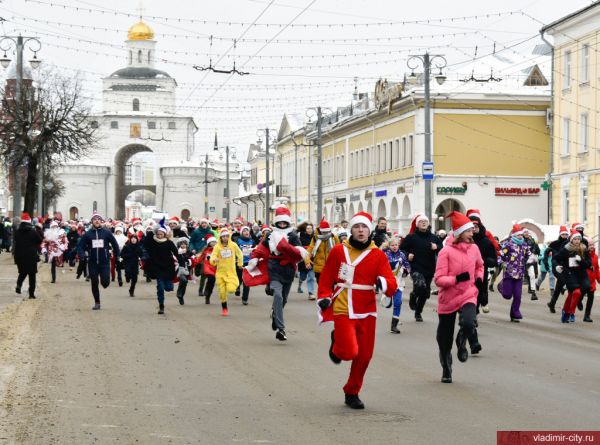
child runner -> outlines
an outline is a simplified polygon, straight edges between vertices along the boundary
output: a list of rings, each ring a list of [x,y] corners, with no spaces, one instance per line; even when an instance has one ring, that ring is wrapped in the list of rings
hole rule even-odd
[[[179,267],[178,272],[179,283],[177,289],[176,295],[181,306],[184,305],[184,298],[188,282],[191,278],[192,268],[191,269],[192,262],[191,253],[188,249],[188,239],[184,237],[177,242]]]
[[[143,255],[143,251],[139,242],[137,235],[134,234],[129,236],[129,239],[124,246],[120,256],[122,260],[122,266],[124,270],[126,282],[130,284],[129,293],[130,297],[134,297],[135,289],[139,273],[139,264]]]
[[[175,266],[178,253],[175,245],[167,236],[169,229],[164,226],[164,217],[160,223],[155,232],[147,232],[144,242],[144,247],[148,255],[148,259],[145,264],[145,268],[148,278],[156,279],[157,297],[159,304],[159,309],[158,314],[164,314],[164,293],[173,291],[173,281],[175,277]]]
[[[216,269],[210,262],[210,258],[217,241],[215,237],[211,235],[208,235],[206,241],[206,245],[201,254],[198,261],[203,264],[203,275],[205,283],[204,288],[199,291],[199,296],[205,295],[205,304],[210,304],[210,299],[215,283],[215,277]]]
[[[220,232],[218,241],[214,249],[210,258],[210,263],[216,267],[216,283],[218,290],[222,308],[221,316],[228,316],[227,294],[235,292],[239,284],[237,270],[237,268],[241,268],[243,263],[243,255],[237,244],[230,241],[230,234],[229,230],[224,228]]]
[[[391,268],[396,277],[398,288],[394,294],[392,299],[393,305],[393,315],[391,325],[391,332],[397,334],[401,333],[398,327],[402,301],[402,294],[404,286],[404,279],[411,271],[410,263],[403,252],[399,249],[400,241],[398,237],[393,237],[387,245],[383,244],[383,251],[387,257]]]

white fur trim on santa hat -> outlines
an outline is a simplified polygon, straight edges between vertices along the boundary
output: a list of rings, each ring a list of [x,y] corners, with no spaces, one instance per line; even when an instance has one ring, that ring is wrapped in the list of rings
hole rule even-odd
[[[219,236],[220,238],[225,236],[229,236],[231,235],[229,231],[226,229],[224,229],[220,231]]]
[[[213,236],[211,237],[206,240],[206,244],[208,245],[212,242],[217,242],[216,238]]]
[[[168,234],[169,230],[167,227],[160,226],[155,230],[158,232],[165,232],[163,233]]]
[[[475,226],[474,225],[472,222],[468,222],[453,231],[455,237],[457,237],[464,232],[469,229],[471,229]]]
[[[349,227],[351,228],[355,225],[361,223],[366,225],[370,232],[372,231],[372,221],[367,218],[366,216],[358,214],[355,214],[351,219],[349,223]]]
[[[421,214],[416,217],[415,222],[417,224],[421,221],[425,220],[425,221],[429,222],[429,218],[424,214]]]
[[[277,209],[273,220],[273,224],[275,224],[279,222],[286,222],[290,224],[291,226],[291,218],[289,210],[285,209],[279,210],[281,209]],[[287,212],[284,211],[287,210]]]

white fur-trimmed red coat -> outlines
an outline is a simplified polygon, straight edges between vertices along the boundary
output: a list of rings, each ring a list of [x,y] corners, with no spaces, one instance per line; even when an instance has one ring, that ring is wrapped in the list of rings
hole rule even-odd
[[[353,284],[375,286],[378,278],[382,279],[384,285],[382,290],[388,297],[392,297],[397,288],[396,279],[391,269],[386,255],[372,243],[369,248],[370,252],[355,267]],[[348,246],[347,241],[342,244],[335,245],[329,255],[319,278],[318,289],[318,299],[331,298],[335,293],[337,288],[336,284],[344,281],[338,276],[342,264],[347,262],[344,250],[344,246]],[[377,296],[374,290],[366,290],[348,289],[348,316],[352,319],[366,318],[368,316],[377,316]],[[321,312],[322,321],[333,321],[333,303],[326,310]]]

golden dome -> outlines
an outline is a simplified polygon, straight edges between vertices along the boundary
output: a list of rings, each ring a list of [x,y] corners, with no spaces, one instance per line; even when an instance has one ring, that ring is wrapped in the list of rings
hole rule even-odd
[[[133,25],[128,31],[128,40],[152,40],[154,37],[154,31],[150,27],[140,20],[137,24]]]

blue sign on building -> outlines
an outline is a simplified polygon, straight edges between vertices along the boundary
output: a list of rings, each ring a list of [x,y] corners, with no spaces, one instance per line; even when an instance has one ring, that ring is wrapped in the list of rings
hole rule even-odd
[[[422,176],[424,180],[433,180],[434,178],[434,163],[432,162],[423,162],[422,165]]]
[[[378,197],[383,197],[387,196],[387,190],[379,190],[375,192],[375,196]]]

